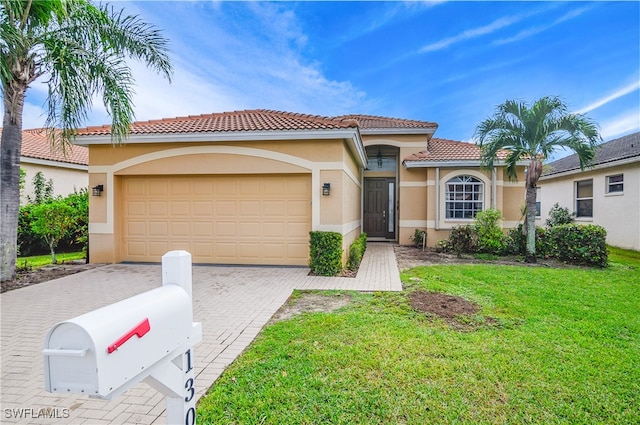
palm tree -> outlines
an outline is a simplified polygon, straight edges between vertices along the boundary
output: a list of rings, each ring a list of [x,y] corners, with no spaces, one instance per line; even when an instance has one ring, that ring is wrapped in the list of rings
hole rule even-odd
[[[499,151],[508,151],[504,164],[508,178],[513,181],[517,180],[517,166],[519,162],[528,161],[526,172],[526,223],[525,230],[527,235],[526,262],[536,262],[535,249],[535,235],[536,185],[542,173],[543,163],[557,148],[569,149],[577,154],[582,169],[592,164],[595,154],[595,147],[601,139],[597,124],[583,115],[569,113],[566,106],[558,97],[548,96],[537,100],[530,106],[525,102],[509,100],[497,107],[493,116],[481,122],[476,129],[474,137],[481,148],[481,163],[488,168],[493,168]]]
[[[75,136],[75,129],[84,125],[95,95],[101,95],[105,107],[112,118],[112,138],[117,144],[125,140],[134,117],[132,100],[134,80],[126,60],[130,58],[141,61],[170,80],[172,69],[168,54],[168,42],[157,29],[134,16],[128,16],[107,6],[95,6],[86,0],[0,0],[0,71],[4,108],[0,153],[1,204],[0,245],[0,281],[10,280],[15,274],[16,248],[19,205],[19,169],[22,138],[22,118],[25,95],[31,83],[43,76],[48,86],[47,115],[45,126],[49,129],[53,145],[65,151]]]

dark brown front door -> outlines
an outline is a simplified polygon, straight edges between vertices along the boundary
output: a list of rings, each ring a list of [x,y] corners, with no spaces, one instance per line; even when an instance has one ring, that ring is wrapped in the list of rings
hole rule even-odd
[[[395,179],[391,178],[367,178],[365,181],[364,206],[364,230],[368,236],[373,238],[380,237],[390,239],[395,239]]]

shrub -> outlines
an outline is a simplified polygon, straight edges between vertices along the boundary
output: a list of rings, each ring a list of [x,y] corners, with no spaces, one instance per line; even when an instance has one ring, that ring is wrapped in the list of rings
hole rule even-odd
[[[606,245],[606,231],[603,227],[596,225],[587,225],[563,224],[552,227],[546,231],[549,245],[550,243],[549,255],[563,261],[574,264],[583,265],[592,265],[602,267],[606,267],[608,263],[608,253]]]
[[[313,274],[325,276],[334,276],[340,273],[342,269],[342,234],[335,232],[310,231],[310,258],[309,265]]]
[[[452,228],[449,238],[449,245],[451,250],[460,258],[462,253],[470,253],[475,252],[477,244],[476,241],[476,235],[473,226],[457,226]]]
[[[26,204],[28,205],[21,206],[18,219],[18,232],[17,236],[18,252],[18,256],[28,256],[48,253],[49,250],[46,244],[33,230],[31,224],[34,219],[33,211],[37,204]]]
[[[504,252],[504,238],[505,236],[499,223],[502,218],[501,211],[494,209],[488,209],[477,213],[474,219],[473,229],[477,236],[477,251],[483,253],[498,254]]]
[[[72,208],[71,214],[73,225],[58,243],[57,250],[59,252],[82,250],[86,252],[86,248],[88,237],[88,193],[86,189],[82,189],[71,194],[64,198],[59,198],[54,201],[60,201]],[[38,205],[34,203],[30,203],[20,207],[18,226],[18,248],[20,256],[25,256],[49,253],[50,249],[43,239],[34,232],[32,224],[36,217],[34,211]]]
[[[558,203],[555,203],[551,210],[550,210],[548,219],[546,221],[546,226],[549,228],[560,225],[565,224],[569,224],[574,223],[575,213],[570,213],[568,208],[560,207]]]
[[[363,257],[366,250],[367,237],[366,233],[361,233],[359,237],[354,241],[350,247],[348,261],[347,265],[347,269],[354,271],[358,269]]]
[[[424,230],[418,229],[416,228],[413,235],[409,238],[414,244],[414,246],[419,248],[423,247],[423,243],[426,243],[427,232]]]
[[[44,203],[35,206],[33,210],[34,219],[31,223],[31,227],[34,233],[43,239],[49,247],[51,255],[52,263],[56,264],[55,250],[59,242],[68,232],[74,225],[73,208],[68,205],[62,200],[56,200]]]

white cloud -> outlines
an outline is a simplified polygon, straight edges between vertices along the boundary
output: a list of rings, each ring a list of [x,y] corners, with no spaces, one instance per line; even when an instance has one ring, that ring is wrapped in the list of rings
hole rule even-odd
[[[487,25],[467,30],[455,36],[443,39],[425,46],[420,49],[420,53],[425,53],[444,49],[455,43],[492,33],[500,29],[511,25],[521,20],[523,16],[514,16],[510,17],[506,17],[498,19]]]
[[[522,31],[512,37],[495,41],[494,44],[499,45],[506,44],[522,40],[537,34],[545,31],[563,22],[567,21],[576,17],[591,9],[592,5],[587,7],[583,7],[578,9],[572,10],[567,13],[549,24],[530,28]]]
[[[637,110],[627,112],[610,119],[601,124],[601,135],[604,141],[611,140],[619,136],[634,132],[640,131],[640,118],[639,111]]]
[[[597,100],[575,112],[575,113],[579,114],[583,114],[589,112],[609,103],[628,94],[640,89],[640,81],[637,81],[617,90],[613,93]]]
[[[41,107],[25,101],[23,109],[23,129],[43,128],[47,115],[45,110]]]

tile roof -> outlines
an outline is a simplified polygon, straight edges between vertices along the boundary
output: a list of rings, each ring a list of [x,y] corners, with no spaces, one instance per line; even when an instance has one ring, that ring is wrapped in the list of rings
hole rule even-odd
[[[332,117],[259,109],[197,115],[135,122],[131,125],[131,134],[157,134],[180,133],[262,131],[332,130],[358,127],[365,130],[372,129],[436,129],[439,125],[431,122],[364,115],[347,115]],[[87,127],[78,131],[78,135],[110,135],[110,125]]]
[[[50,140],[45,129],[28,129],[22,131],[23,141],[22,139],[21,154],[22,157],[46,160],[55,161],[65,163],[83,165],[88,165],[88,148],[80,146],[73,145],[66,147],[66,155],[60,150],[54,150],[52,149]],[[2,133],[2,129],[0,126],[0,136]]]
[[[601,165],[635,157],[640,157],[640,132],[636,132],[601,144],[596,149],[594,165]],[[577,153],[552,162],[546,165],[542,177],[580,169],[580,165]]]
[[[353,119],[325,117],[313,115],[258,109],[208,114],[134,122],[131,127],[131,134],[155,134],[178,133],[262,131],[315,130],[343,129],[357,127],[357,123]],[[78,135],[110,135],[110,125],[83,128],[78,131]]]
[[[415,129],[435,129],[438,127],[438,123],[424,121],[404,119],[367,115],[351,114],[353,115],[346,115],[335,117],[339,119],[351,119],[356,120],[360,128],[365,129],[390,129],[394,128],[401,129],[399,128],[406,129],[410,128]]]
[[[467,161],[472,160],[479,161],[481,156],[480,148],[475,144],[447,139],[433,138],[427,143],[427,149],[411,155],[405,158],[403,162],[426,161],[442,162],[443,161]],[[503,159],[507,156],[507,151],[501,151],[497,158]]]

